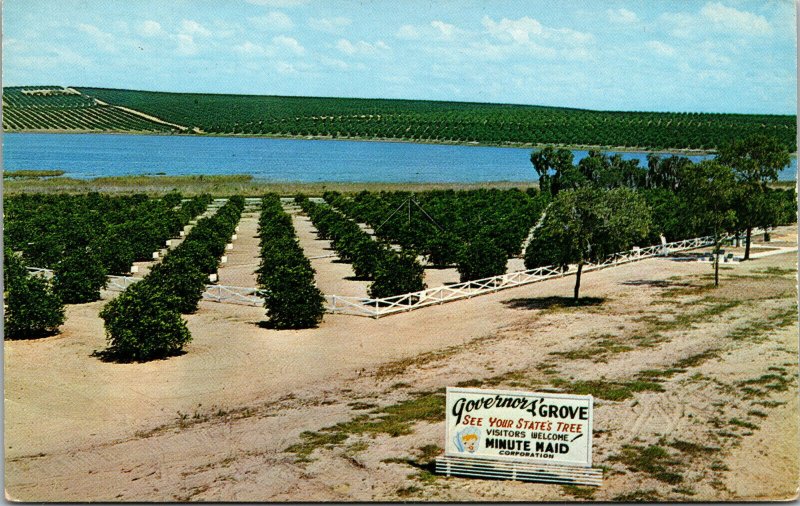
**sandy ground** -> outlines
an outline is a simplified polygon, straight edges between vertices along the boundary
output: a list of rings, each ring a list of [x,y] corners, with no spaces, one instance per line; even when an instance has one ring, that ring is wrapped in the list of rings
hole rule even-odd
[[[546,297],[571,295],[573,278],[557,279],[376,320],[346,315],[328,315],[318,329],[280,332],[259,327],[263,308],[201,302],[201,311],[186,318],[194,338],[182,356],[141,364],[110,364],[90,355],[105,346],[99,311],[104,302],[71,306],[62,333],[47,339],[5,342],[6,484],[8,497],[27,501],[150,500],[378,500],[573,500],[577,493],[598,501],[631,497],[673,500],[783,499],[795,496],[798,482],[797,326],[775,323],[788,313],[795,320],[796,254],[790,253],[725,267],[720,289],[704,289],[712,269],[705,263],[652,259],[584,275],[581,295],[603,299],[598,306],[550,307]],[[370,412],[354,403],[384,408],[459,382],[503,388],[536,389],[556,378],[566,381],[594,380],[625,383],[636,380],[646,370],[673,371],[659,378],[664,391],[641,391],[622,401],[596,400],[594,465],[604,467],[604,485],[595,491],[544,484],[434,477],[415,466],[424,445],[443,445],[443,422],[416,422],[410,435],[349,435],[342,441],[314,449],[308,463],[286,448],[302,441],[302,431],[316,432]],[[649,444],[666,448],[671,460],[665,466],[681,476],[681,483],[667,483],[619,457]],[[323,249],[302,217],[294,218],[303,247]],[[676,441],[689,442],[702,450],[689,453],[669,446]],[[327,271],[314,260],[323,292]],[[704,311],[707,316],[686,322],[678,319]],[[348,264],[328,263],[327,267],[344,269]],[[246,239],[244,218],[238,240]]]
[[[234,248],[225,252],[227,262],[220,264],[218,271],[218,284],[222,285],[246,287],[257,287],[256,272],[260,264],[260,256],[258,230],[258,222],[260,211],[254,210],[244,210],[238,226],[240,230],[234,234],[237,238],[230,241]]]

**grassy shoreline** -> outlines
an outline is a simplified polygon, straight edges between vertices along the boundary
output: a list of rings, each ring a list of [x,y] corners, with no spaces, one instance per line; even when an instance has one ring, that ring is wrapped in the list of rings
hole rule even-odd
[[[102,177],[91,179],[78,179],[66,177],[56,177],[44,179],[4,180],[4,194],[9,195],[28,193],[78,193],[95,192],[121,194],[144,193],[154,196],[163,195],[175,189],[188,196],[209,193],[215,196],[227,196],[235,194],[246,196],[260,196],[266,193],[273,192],[286,196],[302,193],[312,196],[321,196],[324,191],[333,190],[349,193],[365,190],[370,191],[422,191],[440,189],[465,190],[483,188],[539,188],[536,181],[522,182],[500,181],[468,183],[401,182],[397,183],[369,182],[308,182],[259,180],[250,175],[200,175],[174,176],[141,175],[137,176]]]
[[[586,151],[594,149],[606,152],[625,153],[653,153],[665,155],[698,156],[715,154],[715,150],[705,150],[672,148],[657,150],[636,147],[541,143],[520,143],[508,142],[500,144],[475,142],[471,141],[429,140],[410,140],[394,138],[360,137],[304,136],[279,135],[263,134],[236,134],[230,133],[222,134],[202,132],[170,133],[156,132],[126,131],[73,130],[53,129],[39,129],[35,130],[5,130],[6,133],[21,134],[71,134],[75,135],[92,134],[126,135],[170,136],[253,138],[304,140],[324,140],[362,142],[375,142],[440,145],[447,145],[471,147],[488,147],[526,149],[540,149],[547,146]],[[791,155],[796,156],[797,152]]]
[[[236,194],[246,196],[260,196],[266,193],[277,193],[283,196],[291,196],[301,193],[311,196],[320,196],[326,191],[333,190],[345,193],[354,193],[364,190],[372,192],[387,191],[409,191],[416,192],[447,189],[468,190],[484,188],[518,189],[538,188],[538,181],[496,181],[465,183],[461,182],[340,182],[332,181],[324,182],[274,181],[257,179],[250,175],[142,175],[103,177],[91,179],[78,179],[67,177],[23,178],[4,179],[3,192],[7,195],[27,193],[80,193],[95,192],[119,194],[144,193],[154,196],[161,196],[175,189],[188,196],[210,193],[215,196],[228,196]],[[796,181],[777,181],[769,186],[776,188],[796,188]]]

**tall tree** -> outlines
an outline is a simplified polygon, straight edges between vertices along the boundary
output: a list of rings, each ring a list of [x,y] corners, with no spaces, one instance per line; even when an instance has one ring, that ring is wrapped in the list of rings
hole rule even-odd
[[[560,192],[549,209],[544,222],[526,251],[525,265],[528,269],[546,265],[566,266],[570,264],[577,264],[576,280],[573,293],[574,300],[578,302],[582,271],[585,264],[598,262],[610,255],[627,249],[647,236],[651,220],[650,212],[643,197],[628,188],[606,190],[588,187],[579,189]]]
[[[779,209],[773,204],[774,201],[766,197],[767,184],[777,180],[779,171],[790,164],[790,155],[787,147],[775,138],[759,134],[755,134],[743,139],[734,141],[720,148],[717,158],[718,162],[732,167],[736,179],[747,194],[739,203],[738,218],[746,233],[745,260],[749,260],[752,230],[759,222],[770,221],[766,216],[779,213]]]
[[[721,247],[727,233],[735,231],[740,225],[737,220],[736,210],[742,194],[742,187],[737,183],[734,173],[730,167],[713,160],[707,160],[695,165],[681,193],[686,200],[690,211],[689,215],[691,220],[698,226],[710,231],[714,237],[713,262],[715,286],[719,286],[719,259]]]
[[[570,150],[562,148],[557,149],[552,146],[548,146],[540,150],[533,151],[530,158],[531,162],[539,177],[539,187],[542,192],[548,193],[554,196],[564,189],[576,186],[577,180],[581,175],[573,165],[573,155]]]

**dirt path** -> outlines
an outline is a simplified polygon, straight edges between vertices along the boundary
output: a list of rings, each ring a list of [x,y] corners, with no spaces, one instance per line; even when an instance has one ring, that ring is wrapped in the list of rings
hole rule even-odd
[[[234,234],[236,238],[231,241],[234,249],[225,251],[226,263],[221,263],[218,272],[218,284],[223,285],[246,287],[257,287],[256,272],[260,264],[260,255],[258,229],[258,222],[260,213],[257,209],[243,212],[238,226],[240,230]]]
[[[711,270],[707,264],[651,259],[585,275],[582,295],[598,298],[581,307],[563,307],[561,296],[570,296],[573,278],[556,279],[378,320],[330,314],[319,328],[302,331],[272,331],[258,327],[264,309],[208,303],[187,319],[194,337],[184,356],[143,364],[108,364],[89,356],[102,342],[102,321],[97,317],[98,303],[70,307],[64,333],[49,339],[5,342],[6,394],[6,482],[10,497],[28,500],[418,500],[572,500],[579,493],[598,500],[627,499],[712,500],[758,497],[784,498],[794,493],[797,482],[796,384],[798,342],[795,300],[796,256],[787,253],[729,267],[718,290],[706,288]],[[445,385],[463,384],[523,389],[554,388],[572,392],[575,382],[595,382],[595,464],[606,466],[604,486],[592,492],[553,485],[437,477],[427,474],[423,454],[442,445],[443,422],[417,421],[414,409],[408,411],[408,433],[353,433],[335,426],[380,409],[428,398]],[[637,458],[654,445],[666,454],[655,471],[636,468]],[[616,401],[603,398],[614,390],[629,395]],[[321,435],[318,441],[301,435],[305,430]]]
[[[369,281],[356,279],[351,265],[340,260],[330,245],[330,241],[318,239],[316,228],[308,217],[300,213],[299,208],[293,205],[288,205],[285,209],[291,216],[297,237],[306,257],[310,260],[312,267],[316,270],[315,279],[318,287],[325,295],[334,295],[358,297],[367,297],[367,289]]]
[[[121,106],[115,105],[111,105],[107,103],[95,98],[94,100],[98,105],[112,107],[119,109],[138,116],[153,122],[164,125],[173,127],[183,131],[187,131],[188,127],[182,125],[171,123],[154,116],[152,116],[137,110]],[[194,129],[192,130],[198,131]]]

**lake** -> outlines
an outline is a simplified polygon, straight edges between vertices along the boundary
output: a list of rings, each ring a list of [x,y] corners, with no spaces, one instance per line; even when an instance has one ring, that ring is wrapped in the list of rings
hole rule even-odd
[[[528,182],[538,179],[529,160],[531,149],[379,142],[225,137],[130,135],[114,134],[51,134],[5,133],[3,137],[3,161],[5,170],[36,169],[58,169],[66,171],[66,176],[83,179],[106,176],[164,173],[168,175],[201,174],[250,174],[261,180],[292,182],[452,182],[465,183],[499,181]],[[797,160],[793,157],[791,166],[780,174],[780,180],[795,180],[797,171]],[[623,159],[640,159],[640,165],[646,167],[646,153],[622,153]],[[576,161],[586,156],[586,151],[574,150]],[[698,161],[708,156],[690,156],[691,160]]]

